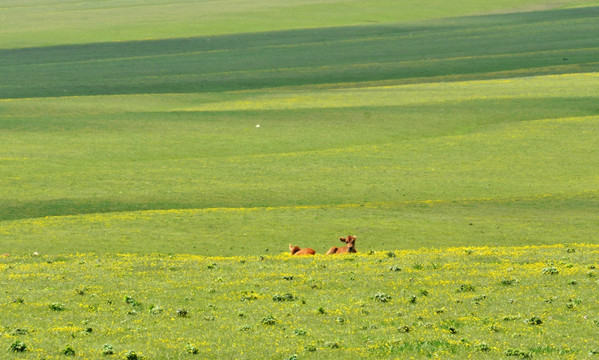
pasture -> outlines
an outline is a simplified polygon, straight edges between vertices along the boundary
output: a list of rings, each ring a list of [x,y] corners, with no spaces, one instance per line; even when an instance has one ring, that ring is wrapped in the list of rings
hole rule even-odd
[[[504,0],[416,3],[389,1],[131,1],[6,1],[0,6],[0,255],[0,298],[0,358],[63,359],[72,349],[79,358],[134,358],[133,351],[147,359],[228,358],[316,359],[339,358],[495,358],[499,357],[584,358],[599,354],[598,341],[585,335],[597,332],[599,304],[596,299],[599,190],[599,2],[591,1]],[[347,234],[357,234],[356,255],[296,259],[287,254],[289,242],[323,254]]]
[[[409,250],[295,258],[288,254],[273,256],[204,257],[192,255],[130,255],[70,254],[54,256],[30,256],[7,259],[0,264],[4,281],[0,306],[2,316],[2,351],[19,340],[26,345],[28,351],[2,355],[8,358],[31,359],[66,359],[65,350],[72,349],[77,358],[132,359],[133,355],[149,359],[323,359],[410,358],[474,359],[505,358],[578,359],[595,358],[599,350],[599,343],[595,335],[599,326],[597,291],[599,246],[570,244],[547,246],[445,248],[441,250],[413,251]],[[113,354],[102,355],[109,348]]]

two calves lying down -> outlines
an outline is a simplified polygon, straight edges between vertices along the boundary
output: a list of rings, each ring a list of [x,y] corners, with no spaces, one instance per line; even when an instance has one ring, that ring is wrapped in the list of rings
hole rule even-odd
[[[352,253],[356,253],[355,242],[357,237],[354,235],[348,235],[346,238],[340,237],[340,241],[346,243],[346,246],[341,247],[337,247],[333,246],[325,255],[335,254]],[[292,255],[314,255],[315,253],[314,249],[308,248],[301,249],[297,246],[292,246],[290,243],[289,248]]]

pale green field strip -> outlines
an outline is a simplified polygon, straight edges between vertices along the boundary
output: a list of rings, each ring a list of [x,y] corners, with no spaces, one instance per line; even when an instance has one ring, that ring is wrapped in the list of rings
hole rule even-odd
[[[430,1],[425,8],[415,3],[385,0],[366,1],[362,0],[343,1],[335,0],[320,1],[306,0],[289,2],[268,0],[186,1],[145,0],[123,1],[56,1],[28,0],[24,1],[3,1],[0,7],[0,48],[12,48],[117,41],[172,38],[278,30],[379,23],[392,23],[485,13],[531,10],[598,5],[597,1],[570,0],[551,3],[541,0],[530,0],[462,1],[458,4],[439,0]]]
[[[15,355],[5,351],[6,358],[59,360],[66,358],[62,351],[68,346],[74,349],[77,358],[123,358],[131,351],[148,359],[232,358],[265,359],[326,359],[409,358],[478,359],[524,357],[548,359],[592,359],[599,351],[599,340],[594,336],[599,326],[598,277],[599,245],[570,243],[548,246],[484,247],[477,246],[422,250],[382,251],[343,256],[292,257],[288,254],[265,256],[206,257],[190,255],[74,254],[51,256],[13,256],[0,258],[1,313],[0,344],[5,350],[16,341],[22,341],[28,349]],[[111,345],[114,356],[102,356],[106,344]]]
[[[68,198],[74,189],[88,195],[106,196],[118,189],[136,197],[145,197],[154,186],[162,186],[176,196],[190,195],[194,197],[216,200],[221,196],[244,202],[234,205],[248,208],[251,197],[263,192],[264,205],[304,205],[318,196],[318,192],[328,192],[327,203],[347,203],[356,198],[374,202],[397,198],[396,188],[409,189],[410,197],[416,201],[491,197],[528,196],[566,191],[573,192],[596,190],[599,166],[597,152],[598,116],[541,120],[500,124],[471,133],[388,143],[341,146],[322,150],[281,151],[274,153],[241,154],[214,156],[202,153],[174,158],[163,155],[163,159],[121,159],[116,167],[98,167],[94,157],[101,161],[109,161],[111,155],[94,155],[95,147],[72,155],[75,149],[64,149],[64,161],[76,161],[77,169],[52,160],[52,155],[40,154],[34,149],[25,156],[2,156],[5,167],[1,194],[6,199],[35,200]],[[446,180],[461,181],[460,189],[450,189],[443,196],[432,189],[447,188]],[[21,170],[23,165],[40,170],[24,177]],[[372,192],[372,184],[385,184],[384,188]],[[249,125],[245,128],[255,132],[267,130]],[[517,173],[516,179],[504,178],[511,170]],[[120,176],[128,180],[123,184],[114,183]],[[428,154],[425,161],[413,154]],[[347,181],[335,174],[350,174]],[[131,177],[136,170],[145,175]],[[53,140],[62,143],[69,136]],[[64,182],[65,178],[74,177],[74,181]],[[113,143],[109,142],[101,146],[111,147]],[[35,187],[41,181],[47,185]],[[23,139],[12,143],[17,146]],[[336,190],[343,187],[348,192]]]
[[[190,93],[182,94],[106,95],[15,99],[0,99],[2,117],[23,117],[46,116],[53,113],[67,115],[116,113],[129,112],[226,111],[337,108],[350,107],[420,105],[490,99],[559,98],[566,97],[599,97],[599,72],[538,76],[521,78],[447,82],[385,86],[371,86],[341,89],[287,90],[283,89],[263,90],[252,90],[207,94]]]
[[[597,210],[598,191],[574,194],[548,194],[527,198],[503,199],[474,199],[447,201],[397,202],[281,207],[245,208],[178,209],[62,216],[0,222],[0,236],[6,249],[12,249],[18,254],[37,252],[48,254],[84,252],[109,253],[118,252],[151,253],[189,253],[216,256],[230,256],[242,253],[257,255],[286,251],[289,242],[311,247],[321,254],[337,243],[338,236],[347,233],[359,234],[358,251],[383,250],[390,248],[408,248],[486,245],[516,246],[523,244],[560,244],[566,242],[596,243]],[[238,242],[231,239],[252,239]]]
[[[585,74],[570,74],[530,78],[444,83],[424,84],[339,90],[331,90],[307,92],[301,91],[289,94],[284,91],[278,91],[240,101],[231,101],[181,109],[185,111],[223,111],[310,108],[324,108],[374,106],[407,105],[446,102],[464,101],[495,98],[495,99],[544,98],[563,97],[565,93],[569,96],[597,96],[599,92],[599,73],[589,73]]]

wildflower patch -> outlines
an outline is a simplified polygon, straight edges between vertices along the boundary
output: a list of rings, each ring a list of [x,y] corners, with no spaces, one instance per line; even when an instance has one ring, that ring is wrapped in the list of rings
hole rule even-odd
[[[581,358],[596,353],[599,343],[589,336],[599,328],[599,307],[596,298],[599,282],[586,274],[595,270],[599,246],[576,244],[574,253],[561,246],[494,248],[454,248],[402,251],[355,254],[349,262],[343,258],[320,255],[299,262],[285,254],[271,256],[238,258],[215,258],[187,255],[107,255],[62,255],[59,261],[45,257],[12,257],[12,266],[3,268],[2,278],[22,277],[20,282],[4,281],[4,301],[0,301],[0,339],[7,354],[26,353],[42,358],[88,358],[113,357],[121,359],[184,358],[293,358],[411,358],[434,357],[452,359],[475,357],[550,358],[560,354]],[[49,293],[47,278],[61,277]],[[560,268],[558,275],[544,268]],[[492,257],[493,261],[479,261]]]

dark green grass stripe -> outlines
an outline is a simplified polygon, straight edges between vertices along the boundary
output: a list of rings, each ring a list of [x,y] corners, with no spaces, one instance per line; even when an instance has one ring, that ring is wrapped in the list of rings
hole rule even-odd
[[[271,87],[387,80],[481,74],[525,69],[523,75],[536,73],[535,69],[551,66],[571,66],[566,69],[555,69],[556,73],[573,71],[571,65],[579,65],[582,71],[597,71],[596,60],[599,56],[595,34],[599,33],[599,6],[591,8],[465,18],[428,22],[412,26],[400,25],[380,25],[317,29],[197,38],[65,46],[0,51],[0,98],[8,98],[77,95],[223,91]]]
[[[8,221],[35,218],[133,212],[148,212],[178,210],[189,210],[189,212],[218,211],[229,212],[233,210],[241,211],[262,211],[293,210],[344,209],[362,208],[388,210],[428,208],[447,209],[454,207],[510,207],[521,210],[530,209],[541,209],[549,213],[560,213],[561,209],[570,208],[583,213],[592,213],[597,207],[599,203],[599,190],[590,190],[573,194],[564,193],[542,194],[532,196],[499,198],[483,198],[463,199],[372,202],[339,204],[335,203],[283,205],[271,206],[233,207],[222,207],[216,208],[191,200],[187,202],[176,202],[144,200],[132,201],[109,199],[71,199],[67,198],[32,202],[21,202],[1,201],[0,210],[12,212],[12,216],[7,216],[0,221]]]

